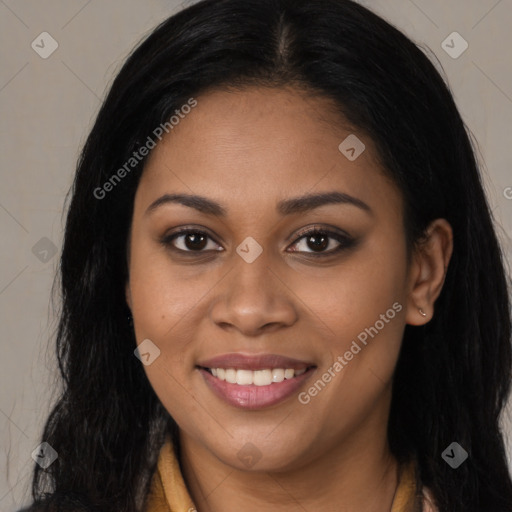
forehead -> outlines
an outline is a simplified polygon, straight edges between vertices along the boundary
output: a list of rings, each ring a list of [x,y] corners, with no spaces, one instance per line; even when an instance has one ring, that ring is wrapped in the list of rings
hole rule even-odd
[[[256,209],[267,199],[274,202],[276,197],[296,196],[315,191],[337,190],[353,195],[367,198],[383,187],[393,187],[382,172],[373,142],[364,133],[352,128],[335,109],[332,101],[291,88],[279,89],[252,87],[236,91],[214,90],[197,97],[197,106],[181,118],[178,124],[157,145],[147,161],[137,194],[147,202],[159,194],[180,191],[211,196],[223,203],[241,198],[244,208]],[[364,151],[352,162],[338,147],[348,136],[350,141],[359,139],[364,145]]]

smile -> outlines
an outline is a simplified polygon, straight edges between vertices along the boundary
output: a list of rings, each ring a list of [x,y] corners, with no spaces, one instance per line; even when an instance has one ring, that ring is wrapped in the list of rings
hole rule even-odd
[[[300,360],[273,354],[252,354],[232,353],[217,356],[210,359],[201,361],[196,367],[210,391],[224,402],[234,407],[251,410],[260,409],[281,403],[299,391],[304,384],[313,374],[317,367],[312,361]]]
[[[243,386],[255,385],[256,386],[266,386],[275,383],[280,383],[288,379],[292,379],[305,373],[308,369],[304,368],[299,370],[278,368],[258,370],[254,371],[242,369],[206,368],[213,376],[222,381]]]

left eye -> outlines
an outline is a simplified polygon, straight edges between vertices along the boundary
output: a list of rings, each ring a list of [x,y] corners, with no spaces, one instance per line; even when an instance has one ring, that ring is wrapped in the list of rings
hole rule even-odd
[[[354,239],[347,235],[336,232],[315,228],[301,234],[301,235],[293,245],[299,245],[302,243],[304,248],[304,246],[313,250],[309,251],[294,250],[291,252],[305,252],[314,256],[327,256],[338,252],[344,249],[348,248],[354,244]],[[333,240],[338,244],[333,248],[331,247]],[[330,250],[325,250],[330,247]]]
[[[354,244],[354,239],[345,234],[315,228],[301,234],[291,247],[302,245],[303,249],[294,249],[290,252],[304,252],[310,255],[316,256],[331,255],[349,247]],[[162,240],[163,244],[181,252],[206,252],[207,250],[222,251],[223,249],[215,243],[208,233],[195,229],[185,228],[175,233],[167,236]],[[335,241],[335,248],[331,247]],[[209,247],[209,242],[214,245]]]

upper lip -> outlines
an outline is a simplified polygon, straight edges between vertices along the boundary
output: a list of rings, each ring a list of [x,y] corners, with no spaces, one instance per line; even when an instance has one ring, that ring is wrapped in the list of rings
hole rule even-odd
[[[315,365],[313,363],[283,356],[274,354],[258,354],[248,355],[240,353],[231,353],[221,355],[199,362],[198,365],[205,368],[222,368],[226,369],[231,368],[235,369],[256,370],[272,369],[277,368],[298,370],[305,369]]]

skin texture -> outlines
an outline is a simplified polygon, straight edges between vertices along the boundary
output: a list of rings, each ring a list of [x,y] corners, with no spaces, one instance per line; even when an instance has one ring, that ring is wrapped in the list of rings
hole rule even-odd
[[[389,450],[386,435],[393,373],[406,323],[420,325],[431,320],[452,250],[452,234],[449,224],[440,218],[430,225],[427,240],[408,262],[403,225],[403,204],[401,193],[380,170],[373,142],[334,113],[329,101],[290,89],[249,88],[239,91],[211,91],[198,97],[198,104],[151,153],[136,193],[129,251],[129,279],[125,294],[133,315],[137,343],[149,337],[161,350],[161,356],[145,369],[156,394],[179,425],[184,477],[199,511],[261,510],[269,506],[279,511],[318,510],[381,512],[390,508],[397,483],[397,465]],[[308,404],[300,404],[296,393],[281,403],[260,410],[248,411],[230,406],[213,394],[196,367],[199,361],[224,353],[277,354],[315,363],[316,369],[299,391],[305,391],[345,353],[361,331],[375,324],[397,301],[403,308]],[[367,203],[372,212],[347,204],[328,204],[311,211],[285,216],[276,213],[277,201],[315,192],[342,192]],[[354,245],[330,256],[314,258],[315,248],[300,231],[312,227],[339,228],[356,240]],[[229,213],[222,219],[182,205],[167,203],[148,213],[147,208],[165,193],[199,194],[221,203]],[[199,228],[210,236],[200,254],[186,245],[186,234],[165,245],[161,240],[179,227]],[[365,143],[366,150],[352,163],[338,149],[338,145],[353,132]],[[252,264],[243,260],[235,250],[247,236],[255,239],[264,250]],[[248,469],[237,455],[245,443],[253,443],[262,458]],[[324,253],[340,245],[332,237]]]

